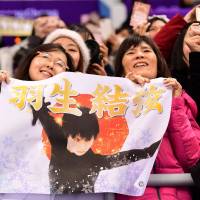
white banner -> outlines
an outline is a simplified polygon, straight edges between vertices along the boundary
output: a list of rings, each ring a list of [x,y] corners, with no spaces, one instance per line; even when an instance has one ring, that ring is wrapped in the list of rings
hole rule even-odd
[[[125,78],[107,77],[77,73],[66,72],[42,81],[23,81],[12,79],[9,85],[2,83],[0,98],[0,178],[0,193],[26,193],[47,194],[54,193],[58,194],[69,193],[94,193],[104,192],[119,193],[138,196],[143,194],[156,156],[160,141],[167,128],[171,107],[171,91],[164,86],[162,78],[156,79],[142,87]]]

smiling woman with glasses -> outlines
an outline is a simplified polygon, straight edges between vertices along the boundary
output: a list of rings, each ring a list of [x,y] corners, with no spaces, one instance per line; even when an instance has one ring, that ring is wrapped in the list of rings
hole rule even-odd
[[[54,53],[50,52],[38,52],[38,55],[34,58],[40,59],[40,63],[47,63],[51,66],[50,67],[57,69],[55,70],[60,70],[69,71],[69,67],[68,67],[66,62],[64,61],[66,60],[63,60],[62,56],[56,56]]]
[[[60,45],[54,44],[43,44],[32,50],[29,53],[21,62],[19,67],[15,74],[15,78],[23,80],[30,80],[34,81],[43,80],[54,76],[62,72],[69,71],[74,71],[74,69],[71,57]]]

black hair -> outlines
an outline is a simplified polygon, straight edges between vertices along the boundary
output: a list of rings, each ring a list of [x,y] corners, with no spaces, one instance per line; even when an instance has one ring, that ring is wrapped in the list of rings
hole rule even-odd
[[[79,24],[72,24],[68,26],[68,29],[72,30],[78,33],[82,36],[83,40],[85,41],[89,39],[91,39],[95,40],[95,39],[92,33],[86,26]]]
[[[137,34],[134,34],[132,35],[123,41],[118,50],[115,60],[115,75],[120,77],[124,76],[124,67],[122,64],[122,60],[124,56],[124,55],[131,46],[137,47],[139,45],[143,42],[144,42],[150,46],[154,52],[157,58],[157,77],[170,77],[171,75],[164,58],[160,52],[157,46],[153,41],[153,40],[148,37],[144,36],[141,36]]]
[[[71,56],[67,53],[63,47],[57,44],[56,44],[50,43],[52,44],[43,44],[35,48],[30,50],[24,58],[20,61],[19,66],[16,70],[15,75],[14,73],[14,78],[16,78],[22,80],[31,80],[29,74],[29,70],[31,63],[33,59],[38,53],[38,51],[43,52],[49,52],[58,51],[62,52],[66,55],[67,61],[67,66],[69,67],[69,71],[74,71],[74,68]]]
[[[149,22],[150,24],[147,28],[146,32],[149,32],[150,30],[150,29],[155,21],[161,21],[166,24],[168,22],[162,18],[156,16],[148,20],[148,24]]]
[[[192,23],[188,23],[182,30],[177,38],[173,47],[173,49],[171,59],[171,63],[170,65],[172,73],[180,73],[188,71],[188,67],[184,59],[184,54],[183,49],[185,34],[186,36],[187,31]]]
[[[100,46],[99,45],[95,40],[89,39],[85,41],[86,44],[90,52],[90,61],[89,65],[93,64],[94,63],[101,64],[102,58],[100,50]]]
[[[177,38],[173,47],[172,53],[170,66],[172,74],[172,76],[177,78],[177,79],[181,84],[183,87],[184,88],[187,86],[185,85],[190,75],[190,70],[188,64],[186,63],[184,58],[185,58],[183,50],[184,43],[184,39],[187,32],[190,26],[194,23],[200,23],[200,22],[195,21],[191,23],[188,23],[181,31]]]
[[[77,116],[72,114],[67,114],[69,113],[64,114],[63,119],[63,127],[66,137],[70,135],[73,138],[78,135],[83,138],[87,140],[87,141],[91,139],[92,137],[96,138],[99,132],[99,125],[97,117],[95,113],[90,114],[90,109],[86,107],[79,107],[81,108],[77,108],[82,112],[82,115],[81,116]]]

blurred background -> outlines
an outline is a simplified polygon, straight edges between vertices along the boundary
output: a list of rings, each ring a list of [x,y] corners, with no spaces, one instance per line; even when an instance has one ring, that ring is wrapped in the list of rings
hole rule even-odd
[[[58,16],[67,24],[74,24],[84,23],[92,17],[93,19],[97,16],[101,18],[107,18],[111,19],[112,25],[114,29],[119,28],[125,21],[129,21],[131,13],[134,0],[56,0],[58,1],[50,0],[22,0],[8,1],[0,0],[0,36],[1,40],[0,45],[3,46],[7,46],[12,45],[19,42],[25,37],[31,34],[32,27],[33,21],[37,17],[45,15],[52,16]],[[190,7],[199,2],[195,0],[145,0],[147,1],[140,1],[146,3],[151,4],[150,15],[156,15],[165,14],[169,19],[177,13],[183,15],[189,11]]]

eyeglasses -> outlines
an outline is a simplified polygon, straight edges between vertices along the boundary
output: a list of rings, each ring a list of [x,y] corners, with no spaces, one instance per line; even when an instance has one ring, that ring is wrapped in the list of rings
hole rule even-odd
[[[56,69],[60,70],[69,71],[69,68],[65,62],[59,58],[53,58],[52,55],[51,55],[47,52],[37,52],[37,57],[41,58],[44,62],[49,61],[47,62],[52,62],[52,60],[54,65],[52,66]]]

